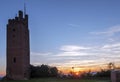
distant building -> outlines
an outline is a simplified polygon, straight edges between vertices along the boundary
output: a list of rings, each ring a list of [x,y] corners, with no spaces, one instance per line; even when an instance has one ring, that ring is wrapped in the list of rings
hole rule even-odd
[[[7,29],[7,48],[6,53],[7,57],[6,62],[7,60],[6,76],[8,79],[19,80],[29,79],[30,73],[29,69],[30,63],[30,53],[29,38],[28,20],[28,15],[24,13],[24,15],[22,11],[19,11],[18,16],[17,15],[14,19],[10,19],[8,20]]]
[[[111,73],[111,81],[114,82],[120,82],[120,70],[119,70],[115,69],[117,70],[112,70]]]

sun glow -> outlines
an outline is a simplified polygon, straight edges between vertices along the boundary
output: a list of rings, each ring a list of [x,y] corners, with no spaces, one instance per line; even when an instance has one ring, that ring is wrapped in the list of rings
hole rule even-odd
[[[71,73],[75,75],[79,75],[85,72],[92,71],[90,72],[94,71],[93,72],[102,70],[99,68],[101,67],[83,67],[85,68],[81,67],[83,68],[77,67],[58,67],[58,70],[62,72],[64,74],[70,74]]]
[[[81,73],[76,72],[75,75],[77,75],[77,76]]]

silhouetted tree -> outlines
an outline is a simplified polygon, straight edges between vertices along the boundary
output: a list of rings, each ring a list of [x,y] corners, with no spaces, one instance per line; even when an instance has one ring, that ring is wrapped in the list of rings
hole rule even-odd
[[[50,75],[54,77],[58,75],[58,69],[55,67],[51,67],[50,70]]]
[[[111,71],[109,70],[103,70],[103,69],[99,72],[97,72],[96,77],[110,77],[110,75]]]
[[[32,64],[30,70],[31,68],[31,78],[35,78],[44,77],[53,77],[57,76],[58,72],[57,68],[55,67],[51,67],[47,65],[42,64],[41,66],[33,66]]]
[[[49,72],[50,69],[48,65],[41,65],[40,70],[41,76],[44,77],[48,77],[50,74],[50,70]]]
[[[108,63],[108,68],[109,70],[114,69],[115,69],[115,64],[113,62],[109,62],[111,63]]]

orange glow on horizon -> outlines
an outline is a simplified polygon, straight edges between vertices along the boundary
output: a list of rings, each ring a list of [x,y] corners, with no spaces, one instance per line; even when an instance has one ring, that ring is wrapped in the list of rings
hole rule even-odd
[[[91,71],[91,72],[93,71],[96,72],[94,71],[99,71],[103,68],[97,67],[86,67],[82,68],[76,67],[72,68],[74,67],[58,67],[58,70],[65,74],[68,74],[72,72],[73,73],[76,75],[81,74],[81,73]],[[102,69],[107,69],[105,67]]]
[[[7,74],[4,72],[0,72],[0,76],[5,76]]]

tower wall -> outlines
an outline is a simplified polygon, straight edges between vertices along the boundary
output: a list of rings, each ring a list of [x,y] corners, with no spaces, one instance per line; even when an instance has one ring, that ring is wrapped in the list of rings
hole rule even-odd
[[[29,68],[30,64],[30,53],[29,38],[28,20],[28,15],[25,15],[23,18],[23,12],[21,11],[19,11],[19,16],[14,18],[15,19],[10,19],[8,20],[7,29],[7,53],[6,51],[7,55],[7,67],[6,71],[7,75],[7,78],[17,80],[21,80],[28,79],[30,74]]]

